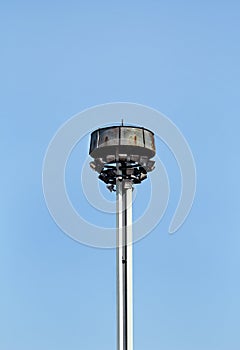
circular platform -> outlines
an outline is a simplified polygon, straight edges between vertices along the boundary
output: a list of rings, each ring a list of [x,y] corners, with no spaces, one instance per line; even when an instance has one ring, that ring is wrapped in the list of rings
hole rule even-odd
[[[151,159],[156,153],[154,137],[154,133],[151,131],[142,127],[128,126],[110,126],[112,127],[101,128],[95,131],[91,135],[90,149],[89,153],[91,157],[95,158],[102,158],[102,160],[107,162],[109,161],[122,160],[120,161],[129,160],[137,161],[141,157],[145,157]]]

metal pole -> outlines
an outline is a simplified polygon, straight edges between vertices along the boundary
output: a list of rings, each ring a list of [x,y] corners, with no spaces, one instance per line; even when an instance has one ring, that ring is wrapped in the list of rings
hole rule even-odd
[[[116,260],[117,264],[117,350],[133,350],[133,314],[132,291],[132,184],[131,180],[119,180],[117,177],[116,184],[117,206],[117,255]]]

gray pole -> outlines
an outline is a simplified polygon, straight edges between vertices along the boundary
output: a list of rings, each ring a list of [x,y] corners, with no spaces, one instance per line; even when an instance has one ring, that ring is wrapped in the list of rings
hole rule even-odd
[[[116,259],[117,271],[117,350],[133,350],[133,314],[132,291],[132,189],[132,180],[119,180],[117,177],[116,182],[117,208],[117,255]]]

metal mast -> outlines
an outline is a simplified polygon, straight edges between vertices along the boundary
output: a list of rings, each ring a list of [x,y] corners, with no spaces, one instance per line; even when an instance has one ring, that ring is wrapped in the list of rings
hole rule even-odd
[[[117,203],[117,253],[116,260],[117,272],[116,270],[117,278],[117,342],[118,350],[133,350],[133,325],[132,280],[132,180],[123,180],[121,181],[117,179],[116,183]]]
[[[105,182],[109,191],[116,191],[116,247],[117,315],[117,350],[133,350],[133,310],[132,251],[133,232],[132,231],[132,193],[134,184],[140,184],[143,180],[147,178],[147,173],[153,170],[155,162],[151,159],[155,154],[154,134],[148,129],[132,126],[124,126],[122,121],[122,126],[115,126],[98,129],[91,134],[91,141],[89,154],[95,159],[90,164],[91,168],[99,173],[99,179]]]

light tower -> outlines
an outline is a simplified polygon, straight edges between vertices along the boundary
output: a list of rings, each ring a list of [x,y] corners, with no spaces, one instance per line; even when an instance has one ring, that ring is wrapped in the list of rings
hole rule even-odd
[[[91,134],[90,149],[89,154],[94,159],[90,164],[91,168],[99,174],[99,179],[105,182],[109,191],[116,191],[116,242],[117,252],[116,256],[117,294],[117,350],[133,350],[133,313],[132,290],[132,243],[133,239],[132,224],[132,193],[134,184],[140,184],[143,180],[147,178],[147,173],[153,170],[155,162],[152,159],[156,152],[153,132],[143,127],[131,126],[124,126],[123,121],[121,126],[113,126],[101,128],[95,131]]]

